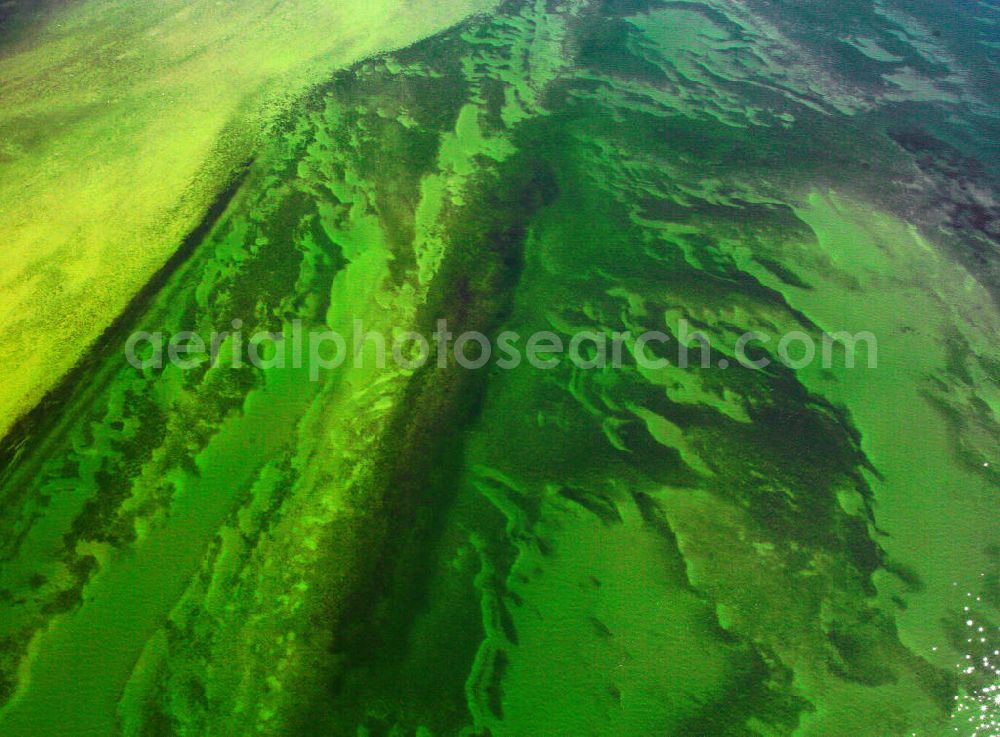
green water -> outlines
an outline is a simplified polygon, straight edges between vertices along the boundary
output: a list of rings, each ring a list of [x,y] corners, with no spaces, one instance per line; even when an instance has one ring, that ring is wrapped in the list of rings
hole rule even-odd
[[[289,106],[183,263],[134,303],[57,396],[11,434],[0,489],[0,735],[268,735],[433,736],[984,737],[991,718],[1000,588],[997,466],[1000,462],[1000,256],[997,231],[995,8],[982,3],[813,4],[516,1],[413,46],[338,73]],[[323,370],[219,366],[136,370],[121,355],[130,331],[277,330],[365,329],[431,334],[442,317],[454,331],[609,335],[628,331],[620,367],[488,368],[378,366],[370,345],[363,365]],[[776,343],[793,330],[821,345],[824,333],[869,331],[877,340],[877,367],[833,350],[833,364],[781,365]],[[753,350],[773,362],[763,371],[739,366],[735,344],[748,330],[774,337]],[[706,365],[678,366],[677,341],[697,329],[711,342]],[[635,337],[653,329],[668,335],[665,367],[644,366]]]
[[[83,604],[70,618],[56,620],[34,646],[36,653],[30,664],[28,688],[5,715],[5,734],[65,734],[69,726],[77,734],[110,735],[122,684],[127,681],[145,643],[154,635],[197,571],[212,536],[238,505],[263,462],[291,441],[295,422],[313,395],[304,370],[275,371],[266,377],[264,389],[249,397],[242,413],[224,424],[205,450],[196,457],[198,476],[179,479],[177,495],[167,518],[127,551],[111,554],[99,573],[94,575],[85,591]]]

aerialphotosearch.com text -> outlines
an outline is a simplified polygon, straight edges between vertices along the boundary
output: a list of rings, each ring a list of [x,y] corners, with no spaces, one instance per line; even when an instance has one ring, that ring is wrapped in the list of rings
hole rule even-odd
[[[167,364],[186,370],[203,365],[241,367],[248,364],[261,369],[306,367],[312,380],[317,381],[324,371],[332,371],[348,364],[360,369],[370,361],[380,370],[390,361],[402,369],[415,370],[429,365],[444,368],[455,365],[474,371],[490,364],[507,371],[525,364],[539,370],[551,370],[566,361],[582,370],[617,368],[633,363],[648,371],[674,367],[765,369],[775,362],[798,371],[818,361],[823,368],[877,368],[877,340],[870,331],[812,334],[793,330],[777,336],[755,331],[744,332],[729,346],[713,345],[706,332],[693,329],[686,320],[680,320],[675,335],[655,330],[642,333],[581,331],[568,336],[545,330],[523,335],[507,329],[492,338],[478,331],[450,332],[446,320],[438,320],[436,330],[428,336],[411,330],[367,331],[362,320],[354,320],[349,336],[333,330],[304,329],[300,321],[293,321],[286,332],[259,331],[244,336],[242,320],[236,319],[223,331],[214,331],[205,336],[189,330],[173,333],[138,331],[126,340],[125,359],[137,369],[161,369]]]

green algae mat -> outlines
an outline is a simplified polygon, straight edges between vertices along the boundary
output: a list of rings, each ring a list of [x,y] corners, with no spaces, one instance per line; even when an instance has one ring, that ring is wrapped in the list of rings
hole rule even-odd
[[[1,737],[342,737],[998,737],[1000,719],[1000,5],[978,1],[562,0],[351,2],[12,1],[0,5],[0,655]]]

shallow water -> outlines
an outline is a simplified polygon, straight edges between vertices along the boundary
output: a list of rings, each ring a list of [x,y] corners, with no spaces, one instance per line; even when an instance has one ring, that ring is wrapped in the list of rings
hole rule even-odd
[[[995,154],[996,53],[988,5],[891,4],[780,7],[764,3],[581,2],[514,2],[415,45],[337,73],[299,99],[260,145],[243,183],[176,270],[129,309],[117,331],[22,433],[0,481],[3,734],[647,735],[924,737],[990,735],[1000,575],[997,532],[1000,282]],[[440,317],[454,330],[557,334],[631,332],[620,367],[488,368],[377,366],[372,357],[315,376],[306,368],[133,369],[118,346],[131,330],[196,331],[317,329],[433,332]],[[877,338],[877,367],[863,349],[852,369],[838,347],[831,363],[779,361],[777,342],[792,332],[817,345],[838,330]],[[666,367],[644,366],[634,337],[652,329],[668,334]],[[754,350],[773,361],[764,371],[739,366],[735,343],[748,330],[771,337]],[[679,366],[672,352],[695,329],[710,339],[706,365]]]

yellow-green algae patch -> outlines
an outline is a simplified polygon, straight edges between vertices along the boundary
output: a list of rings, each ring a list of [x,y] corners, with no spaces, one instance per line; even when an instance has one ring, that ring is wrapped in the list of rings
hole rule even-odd
[[[295,3],[131,0],[112,4],[95,1],[65,4],[0,51],[0,239],[4,243],[0,265],[0,436],[56,384],[191,231],[234,172],[252,154],[273,122],[302,91],[327,77],[332,70],[379,51],[404,46],[494,5],[493,0],[327,2],[316,0]]]

